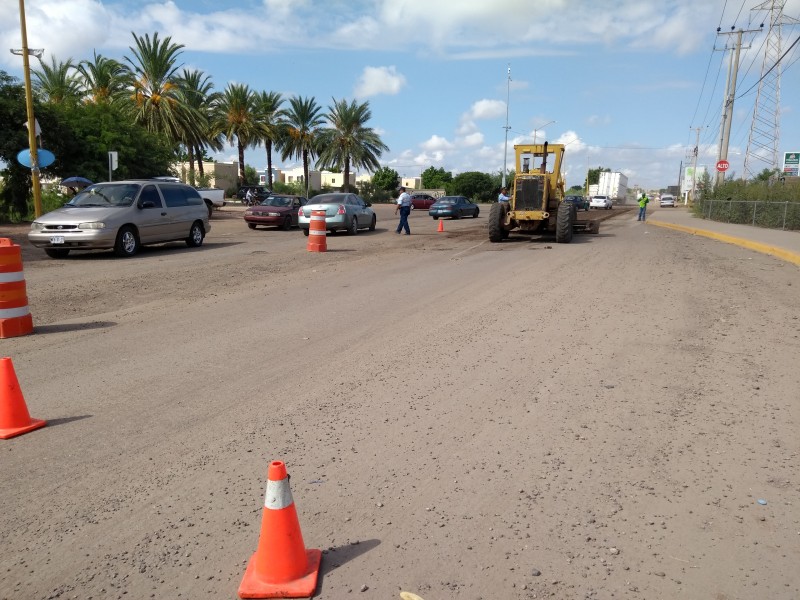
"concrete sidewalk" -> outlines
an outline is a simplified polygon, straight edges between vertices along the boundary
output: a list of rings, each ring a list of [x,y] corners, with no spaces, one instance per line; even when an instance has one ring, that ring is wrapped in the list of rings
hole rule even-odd
[[[725,242],[777,257],[800,266],[800,232],[769,229],[738,224],[733,224],[703,219],[695,216],[685,207],[668,208],[648,207],[648,215],[647,222],[651,225],[668,228]]]

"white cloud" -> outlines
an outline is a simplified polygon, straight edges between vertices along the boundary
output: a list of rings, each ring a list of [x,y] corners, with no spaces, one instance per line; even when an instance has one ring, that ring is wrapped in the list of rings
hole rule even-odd
[[[397,72],[396,66],[380,67],[375,67],[367,66],[364,69],[355,87],[354,94],[357,98],[364,98],[381,94],[390,95],[396,95],[406,84],[406,80],[405,76]]]
[[[484,136],[481,132],[476,132],[466,136],[459,140],[459,146],[466,147],[471,147],[480,146],[484,141]]]
[[[586,120],[587,124],[591,126],[605,125],[610,124],[611,120],[610,116],[606,115],[601,116],[599,115],[590,115]]]
[[[445,138],[439,136],[434,134],[426,141],[421,143],[420,145],[425,151],[432,152],[454,149],[454,145]]]
[[[465,118],[477,120],[484,119],[494,119],[506,115],[506,102],[499,100],[483,99],[473,103]]]

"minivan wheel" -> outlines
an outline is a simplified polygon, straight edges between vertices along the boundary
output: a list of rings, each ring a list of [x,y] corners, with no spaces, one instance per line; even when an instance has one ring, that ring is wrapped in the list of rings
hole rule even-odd
[[[132,226],[124,226],[119,231],[115,242],[114,251],[117,256],[128,258],[133,256],[140,250],[140,243],[136,232]]]
[[[213,217],[212,216],[213,210],[213,203],[207,200],[205,202],[207,206],[208,214],[209,218]]]
[[[187,246],[192,247],[198,247],[202,245],[205,233],[202,226],[199,222],[194,222],[190,230],[189,236],[186,240]]]

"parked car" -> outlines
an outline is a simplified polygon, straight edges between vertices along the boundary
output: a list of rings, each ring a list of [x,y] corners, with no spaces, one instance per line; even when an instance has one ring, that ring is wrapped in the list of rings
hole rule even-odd
[[[590,207],[587,199],[580,195],[568,195],[564,197],[564,201],[574,205],[577,210],[581,210],[588,211]]]
[[[197,190],[186,184],[160,180],[125,180],[121,181],[94,184],[81,191],[64,206],[39,217],[32,223],[28,238],[35,247],[42,248],[51,258],[64,258],[73,250],[112,249],[118,256],[127,257],[135,255],[142,245],[182,240],[190,247],[200,246],[210,229],[208,209]]]
[[[292,195],[271,194],[256,205],[248,207],[245,211],[244,218],[250,229],[256,229],[257,225],[268,226],[275,226],[285,230],[298,225],[298,209],[307,203],[306,198]]]
[[[436,198],[428,194],[424,193],[415,193],[411,194],[412,208],[417,209],[428,210],[432,204],[436,203]]]
[[[612,208],[613,203],[612,199],[608,196],[604,195],[596,195],[591,198],[590,203],[590,208],[603,208],[608,210]]]
[[[464,196],[443,196],[436,201],[429,209],[429,214],[435,221],[440,217],[450,217],[458,219],[464,216],[469,216],[476,218],[479,214],[479,206]]]
[[[345,230],[351,235],[356,235],[359,229],[367,228],[371,231],[375,230],[376,224],[376,216],[370,204],[366,202],[360,197],[352,193],[326,193],[314,197],[298,210],[298,224],[305,236],[309,235],[309,230],[312,210],[324,210],[326,214],[326,229],[331,233],[341,230]]]
[[[240,187],[235,197],[243,202],[246,198],[248,190],[252,190],[254,193],[262,195],[262,199],[268,196],[270,192],[265,186],[261,185],[247,185]]]
[[[673,195],[665,194],[660,197],[660,207],[675,207],[676,205],[675,197]]]

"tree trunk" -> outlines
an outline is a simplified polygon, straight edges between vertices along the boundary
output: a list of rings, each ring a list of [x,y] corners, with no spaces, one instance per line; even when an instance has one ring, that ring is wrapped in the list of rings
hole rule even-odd
[[[189,166],[188,183],[191,185],[195,185],[195,156],[193,148],[191,144],[187,145],[189,161]]]
[[[245,175],[244,152],[244,146],[241,142],[237,140],[238,149],[239,167],[240,186],[245,185]]]
[[[350,192],[349,184],[350,164],[350,157],[346,155],[344,165],[344,171],[343,173],[344,177],[343,192]]]
[[[203,152],[199,146],[195,148],[195,152],[198,159],[198,170],[200,177],[204,177]]]
[[[272,141],[268,139],[265,142],[266,151],[267,159],[267,186],[269,190],[273,190],[272,167],[271,153],[272,151]]]
[[[309,184],[308,157],[308,151],[303,149],[303,166],[305,182],[306,190],[306,198],[309,194]]]

